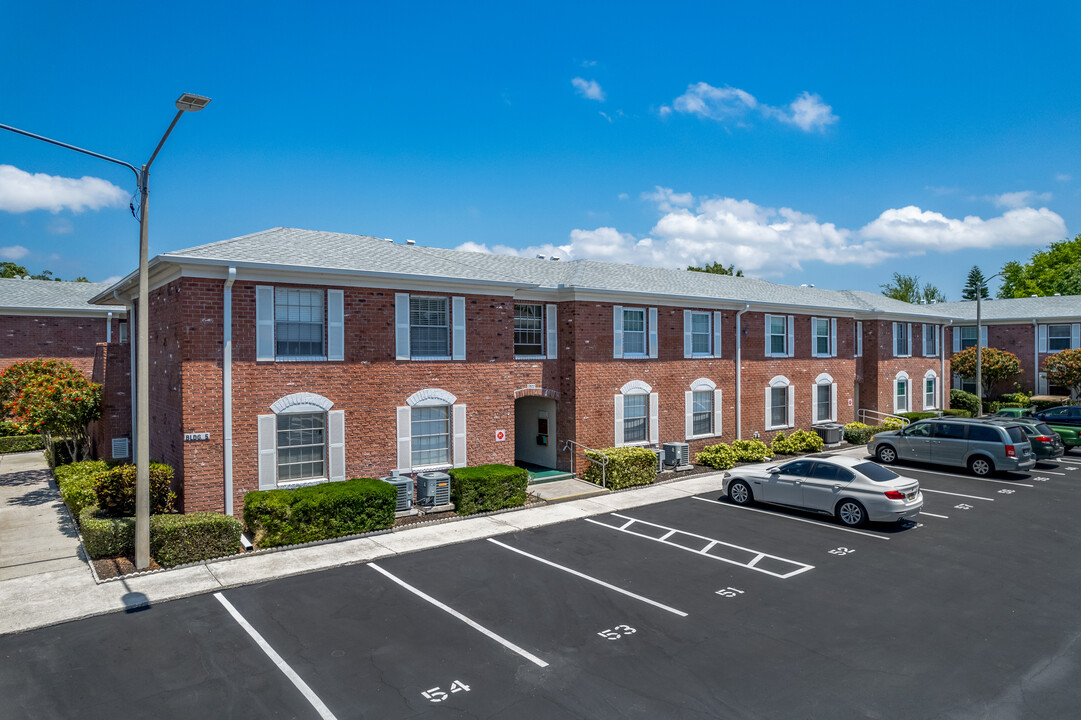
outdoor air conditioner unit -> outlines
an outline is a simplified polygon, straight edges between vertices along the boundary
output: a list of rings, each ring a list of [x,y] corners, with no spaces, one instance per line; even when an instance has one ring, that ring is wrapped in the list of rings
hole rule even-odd
[[[450,504],[450,476],[442,472],[425,472],[417,474],[417,504],[423,506],[441,506]]]
[[[382,478],[383,481],[395,486],[397,492],[396,501],[396,512],[410,511],[413,498],[413,479],[409,476],[402,476],[395,474],[391,476]]]
[[[659,473],[664,470],[664,460],[665,458],[663,449],[649,448],[656,456],[657,462],[657,472]]]
[[[690,457],[689,444],[678,442],[671,442],[663,444],[664,456],[664,463],[667,465],[680,467],[690,465]]]

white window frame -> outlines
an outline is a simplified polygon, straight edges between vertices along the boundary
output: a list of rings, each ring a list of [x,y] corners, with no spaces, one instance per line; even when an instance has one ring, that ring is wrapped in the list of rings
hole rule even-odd
[[[414,472],[434,471],[466,466],[467,434],[467,405],[459,402],[457,397],[451,393],[439,388],[425,388],[415,393],[406,399],[406,405],[397,407],[397,470],[404,475]],[[412,463],[412,412],[414,407],[430,407],[432,406],[448,406],[449,431],[450,433],[449,462],[415,467]]]
[[[912,323],[907,323],[893,322],[893,357],[912,357]],[[905,344],[904,352],[898,352],[899,343],[901,339],[903,333]]]
[[[690,440],[720,436],[723,430],[723,394],[713,381],[707,378],[699,378],[690,384],[690,389],[685,392],[685,439]],[[700,392],[711,392],[711,425],[709,433],[701,434],[694,434],[694,394]]]
[[[1047,324],[1047,345],[1046,352],[1053,354],[1064,350],[1073,348],[1073,328],[1071,324],[1063,323]],[[1057,336],[1052,334],[1052,328],[1065,328],[1068,333],[1064,336],[1061,335]],[[1052,343],[1057,340],[1059,341],[1066,340],[1066,347],[1052,348]]]
[[[912,386],[911,379],[906,371],[901,371],[895,377],[893,383],[893,397],[892,401],[894,414],[905,412],[912,412]],[[900,407],[897,402],[897,398],[900,396],[898,392],[899,386],[901,382],[905,382],[905,392],[904,396],[906,404],[904,408]]]
[[[659,396],[648,383],[638,380],[633,380],[622,386],[619,393],[614,396],[614,446],[655,446],[659,444]],[[643,395],[647,396],[646,404],[647,414],[646,440],[642,441],[627,442],[624,438],[625,423],[624,410],[624,400],[627,395]]]
[[[774,376],[765,389],[765,430],[769,431],[787,429],[795,426],[795,400],[794,386],[785,376]],[[773,425],[772,420],[772,408],[773,389],[784,388],[787,406],[786,417],[786,425]]]
[[[766,357],[794,357],[794,329],[795,319],[793,315],[784,315],[764,314],[764,349]],[[782,352],[774,352],[772,346],[772,339],[778,334],[773,332],[773,318],[782,319],[784,330],[781,334],[784,340],[784,348]]]
[[[623,349],[622,357],[626,359],[640,359],[649,357],[649,314],[646,307],[623,307],[619,309],[621,314],[620,323],[622,336],[619,343]],[[641,314],[642,329],[638,331],[627,330],[627,321],[628,314]],[[640,335],[642,352],[627,352],[627,338],[632,335]]]
[[[922,341],[924,357],[938,357],[941,348],[940,337],[941,327],[933,324],[923,324],[922,329],[923,337]],[[932,347],[928,351],[928,340],[930,340]]]
[[[855,328],[854,349],[854,353],[853,357],[863,357],[863,321],[856,321],[854,324]]]
[[[259,489],[289,488],[345,480],[345,438],[344,410],[333,410],[334,403],[327,398],[313,393],[301,392],[282,397],[270,406],[271,414],[258,415],[258,473]],[[324,417],[324,476],[317,478],[307,478],[302,480],[279,482],[278,473],[278,419],[281,415],[322,413]]]
[[[837,385],[832,376],[826,373],[822,373],[816,377],[814,385],[812,387],[812,400],[811,404],[812,416],[812,425],[828,423],[836,423],[837,419]],[[829,387],[828,411],[826,419],[819,419],[820,402],[819,397],[819,392],[822,387]]]
[[[706,311],[685,311],[689,322],[687,331],[689,335],[690,345],[689,344],[690,357],[700,358],[713,356],[713,326],[711,313]],[[704,334],[706,347],[705,351],[701,351],[695,350],[695,338]],[[705,318],[705,332],[695,332],[694,327],[695,318],[700,319]]]
[[[929,370],[925,373],[923,386],[921,389],[921,396],[923,403],[923,410],[935,410],[940,409],[940,388],[941,384],[936,372],[933,370]],[[928,380],[933,382],[932,392],[928,393],[926,387]],[[931,398],[931,403],[926,402],[929,394]]]
[[[811,317],[811,353],[812,357],[836,357],[836,350],[837,318],[829,318]],[[826,349],[824,352],[819,349],[819,339],[825,339]],[[823,329],[825,330],[824,335],[819,331]]]
[[[344,291],[340,289],[308,287],[279,287],[259,284],[256,289],[256,361],[294,362],[299,361],[344,361]],[[321,355],[278,355],[277,350],[277,300],[279,292],[308,292],[319,293],[322,299],[322,322]]]
[[[515,359],[525,360],[546,359],[546,314],[544,304],[538,302],[520,301],[514,301],[513,306],[512,331],[513,337],[512,341]],[[531,354],[518,353],[518,347],[517,336],[519,331],[517,310],[519,306],[526,306],[539,308],[539,313],[540,327],[538,331],[540,335],[539,353]]]

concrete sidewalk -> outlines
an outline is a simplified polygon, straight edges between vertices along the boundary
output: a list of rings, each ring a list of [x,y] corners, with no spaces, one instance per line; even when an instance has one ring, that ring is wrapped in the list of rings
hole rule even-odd
[[[97,615],[134,608],[228,588],[384,558],[390,556],[479,539],[720,490],[722,486],[722,473],[711,473],[621,492],[609,493],[450,522],[412,525],[385,534],[250,555],[240,555],[199,565],[96,584],[86,563],[0,580],[0,591],[4,611],[0,615],[0,634],[16,632]],[[18,471],[11,476],[48,485],[55,495],[55,485],[38,471]],[[7,476],[0,476],[0,487],[18,484]],[[0,537],[6,539],[7,529]]]

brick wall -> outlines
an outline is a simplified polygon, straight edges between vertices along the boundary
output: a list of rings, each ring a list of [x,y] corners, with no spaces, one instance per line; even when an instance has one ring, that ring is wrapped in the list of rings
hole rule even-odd
[[[128,461],[132,459],[131,432],[131,384],[129,347],[126,343],[97,343],[94,360],[92,380],[103,385],[102,417],[91,425],[90,433],[93,457],[108,459],[112,457],[112,438],[127,438],[129,442]]]
[[[95,355],[97,343],[106,341],[108,319],[104,317],[79,317],[0,315],[0,372],[18,362],[42,357],[63,360],[71,363],[89,378],[93,373]],[[113,340],[118,338],[119,317],[113,316]]]
[[[896,376],[903,371],[909,376],[910,388],[910,412],[919,412],[925,410],[923,393],[925,376],[928,371],[933,371],[939,379],[940,409],[948,408],[950,381],[949,349],[945,350],[945,375],[943,375],[941,354],[945,348],[950,348],[951,339],[948,332],[941,332],[940,355],[933,357],[923,357],[923,328],[921,323],[912,323],[911,357],[895,357],[893,343],[893,322],[883,320],[864,320],[864,378],[860,388],[860,404],[864,408],[892,414],[895,410],[894,397]]]

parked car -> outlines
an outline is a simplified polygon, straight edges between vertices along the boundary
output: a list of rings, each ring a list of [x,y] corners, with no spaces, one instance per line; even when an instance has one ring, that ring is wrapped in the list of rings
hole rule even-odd
[[[974,475],[985,476],[997,471],[1024,471],[1033,467],[1036,461],[1026,434],[1016,423],[991,422],[981,419],[951,418],[917,421],[900,430],[877,433],[868,445],[868,451],[880,461],[887,464],[904,460],[950,466],[967,467]]]
[[[1041,420],[1059,435],[1067,450],[1073,447],[1081,446],[1081,406],[1059,406],[1036,412],[1033,416]]]
[[[1029,418],[1034,416],[1034,410],[1030,407],[1012,407],[1008,408],[1002,408],[998,411],[988,416],[989,417],[1006,418]]]
[[[741,466],[725,473],[724,489],[730,501],[738,505],[746,505],[756,501],[813,511],[833,516],[847,526],[860,526],[869,521],[883,522],[911,520],[919,513],[924,501],[916,480],[902,476],[873,462],[848,456],[810,456],[778,465],[769,463]]]
[[[1065,447],[1060,437],[1051,427],[1034,417],[1025,417],[1009,418],[990,416],[989,420],[999,423],[1014,424],[1021,428],[1028,438],[1035,458],[1039,460],[1052,460],[1063,456],[1065,452]]]

